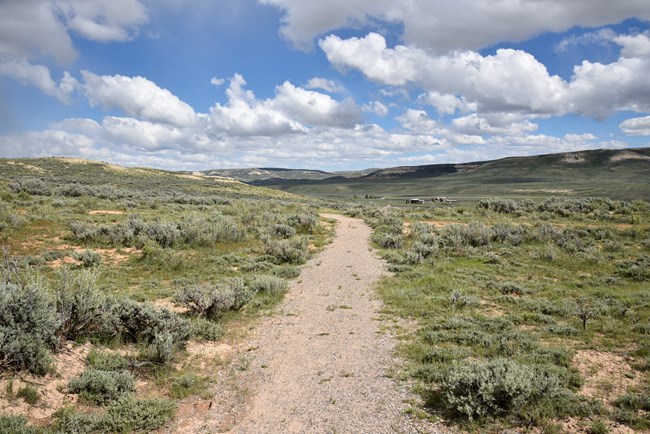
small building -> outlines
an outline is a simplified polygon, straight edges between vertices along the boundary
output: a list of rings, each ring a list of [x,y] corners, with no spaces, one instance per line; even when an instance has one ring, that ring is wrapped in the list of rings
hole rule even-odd
[[[424,200],[417,198],[413,198],[408,200],[407,199],[406,203],[415,204],[424,204]]]

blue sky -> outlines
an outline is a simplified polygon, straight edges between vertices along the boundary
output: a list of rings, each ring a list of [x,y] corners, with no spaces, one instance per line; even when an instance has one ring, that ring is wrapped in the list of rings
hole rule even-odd
[[[280,167],[337,170],[483,160],[503,157],[602,148],[646,147],[650,145],[650,0],[570,2],[563,0],[503,0],[498,2],[469,0],[330,0],[326,2],[287,0],[1,0],[0,5],[0,158],[66,156],[106,161],[116,164],[186,170],[234,167]]]

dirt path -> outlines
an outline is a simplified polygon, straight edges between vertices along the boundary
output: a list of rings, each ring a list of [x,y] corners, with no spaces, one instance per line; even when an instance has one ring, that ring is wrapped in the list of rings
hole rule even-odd
[[[435,432],[433,428],[405,415],[409,396],[386,375],[392,363],[393,340],[389,334],[381,332],[381,324],[377,319],[380,303],[372,297],[372,285],[385,271],[385,264],[369,249],[370,230],[361,220],[331,215],[338,220],[336,239],[305,266],[299,279],[293,283],[283,305],[283,312],[262,322],[245,342],[218,383],[220,388],[201,424],[178,426],[178,431],[194,432],[265,433],[400,433]]]

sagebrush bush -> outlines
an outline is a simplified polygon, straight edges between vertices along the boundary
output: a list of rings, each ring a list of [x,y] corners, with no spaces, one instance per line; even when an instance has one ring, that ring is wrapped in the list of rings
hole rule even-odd
[[[265,292],[275,296],[284,294],[288,288],[288,284],[286,280],[275,276],[265,275],[257,276],[250,282],[250,288],[255,292]]]
[[[28,425],[27,417],[19,415],[0,415],[0,433],[15,434],[37,434],[41,431],[38,428]]]
[[[182,304],[199,316],[211,319],[218,318],[224,313],[230,310],[237,310],[244,306],[254,295],[253,291],[245,285],[243,280],[239,278],[234,278],[214,284],[195,284],[182,286],[175,294],[175,300]]]
[[[271,256],[276,263],[302,264],[306,262],[308,254],[307,243],[303,237],[298,238],[283,240],[268,239],[264,240],[265,252],[266,254]]]
[[[80,262],[80,266],[87,268],[96,266],[101,263],[101,254],[87,249],[83,251],[78,253],[73,254],[74,259]]]
[[[79,376],[72,379],[69,383],[69,388],[71,392],[79,395],[80,399],[84,402],[99,405],[105,405],[120,398],[122,395],[135,392],[135,377],[130,372],[125,370],[117,371],[112,370],[108,371],[91,368],[88,368]]]
[[[459,416],[470,419],[479,419],[489,416],[495,416],[507,414],[535,403],[543,399],[550,399],[563,393],[563,389],[559,377],[551,370],[538,366],[527,366],[508,359],[494,359],[486,362],[465,361],[455,363],[444,376],[439,385],[442,401],[449,411]]]
[[[98,274],[91,271],[84,271],[76,273],[71,273],[63,269],[60,274],[54,292],[56,312],[59,316],[60,324],[58,328],[58,333],[63,339],[74,340],[81,338],[100,337],[110,338],[116,334],[116,325],[117,317],[112,309],[109,297],[97,288],[97,283]]]
[[[291,238],[296,234],[296,230],[292,227],[288,225],[284,224],[275,224],[272,228],[271,232],[275,236],[279,238]]]
[[[50,365],[49,350],[56,348],[59,344],[57,333],[60,323],[60,319],[56,312],[53,301],[45,291],[35,283],[23,285],[4,282],[0,282],[0,365],[1,369],[18,370],[27,370],[35,374],[42,375],[46,373]]]
[[[114,352],[102,351],[92,348],[86,358],[86,364],[91,368],[103,371],[122,371],[127,369],[128,361],[123,356]]]
[[[379,233],[373,236],[373,241],[383,248],[390,249],[399,249],[403,247],[404,243],[404,238],[401,233],[397,234],[387,233]]]
[[[217,323],[201,317],[192,319],[192,334],[194,338],[198,338],[203,339],[209,341],[216,341],[220,339],[223,335],[224,331],[221,325]]]

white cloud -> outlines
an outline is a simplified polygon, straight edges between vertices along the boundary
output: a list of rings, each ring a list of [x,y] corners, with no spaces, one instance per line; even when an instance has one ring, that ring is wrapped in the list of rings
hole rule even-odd
[[[423,110],[407,109],[403,114],[396,118],[402,127],[408,130],[424,134],[437,134],[441,132],[437,122],[429,117],[427,113]]]
[[[493,135],[520,136],[526,133],[537,130],[538,125],[523,117],[521,115],[509,113],[490,113],[478,114],[474,113],[466,116],[453,119],[452,124],[454,131],[468,135],[486,136]]]
[[[0,76],[6,76],[14,79],[24,84],[35,86],[48,95],[55,97],[65,103],[69,102],[69,97],[79,86],[78,82],[66,71],[58,84],[53,80],[47,67],[42,65],[34,65],[24,58],[17,58],[4,61],[0,61]]]
[[[225,85],[226,80],[221,78],[213,77],[212,79],[211,77],[210,84],[211,84],[217,87],[222,86],[224,83]]]
[[[650,116],[641,117],[628,119],[620,123],[619,127],[624,133],[628,135],[639,136],[650,136]]]
[[[650,111],[650,57],[636,58],[622,57],[615,62],[607,65],[585,61],[574,68],[574,75],[568,82],[555,75],[551,76],[545,67],[530,54],[520,50],[500,49],[493,55],[484,56],[472,51],[456,52],[449,55],[435,56],[417,48],[400,45],[393,48],[387,48],[384,37],[373,32],[362,38],[351,38],[344,40],[332,34],[319,42],[330,62],[339,69],[351,68],[359,70],[370,79],[381,84],[396,86],[416,85],[433,95],[460,95],[461,100],[472,101],[472,107],[482,112],[516,112],[540,116],[552,114],[578,113],[602,119],[616,110]],[[637,53],[644,53],[644,36],[636,40],[616,39],[624,48]],[[455,106],[450,97],[446,106],[441,100],[443,109],[450,110]]]
[[[378,101],[372,101],[361,106],[363,112],[369,113],[373,113],[381,117],[387,116],[389,109],[382,102]]]
[[[564,52],[580,46],[593,45],[604,45],[608,43],[611,43],[616,36],[616,34],[610,27],[591,32],[588,32],[578,35],[573,34],[559,42],[555,47],[554,51],[558,53]]]
[[[632,35],[619,35],[612,39],[622,47],[621,53],[622,57],[631,58],[646,58],[650,57],[650,32],[645,32],[647,33]]]
[[[361,121],[360,110],[351,98],[347,98],[339,102],[328,95],[298,87],[287,81],[275,89],[275,97],[259,101],[252,91],[244,89],[246,82],[241,75],[237,74],[230,80],[230,85],[226,92],[229,102],[225,105],[217,103],[211,110],[211,117],[215,127],[232,135],[245,136],[274,136],[292,133],[306,133],[309,126],[324,126],[350,128]]]
[[[127,41],[137,34],[139,27],[148,21],[147,11],[143,4],[136,0],[97,0],[93,1],[81,0],[57,0],[56,5],[68,28],[86,39],[102,42],[115,41]]]
[[[192,107],[182,101],[168,90],[160,88],[154,83],[142,77],[128,77],[119,75],[109,76],[99,76],[87,71],[82,71],[84,82],[83,87],[86,95],[91,105],[99,105],[105,108],[116,108],[122,110],[126,115],[135,116],[150,121],[166,123],[177,126],[189,126],[196,122],[196,115]]]
[[[252,91],[244,89],[246,82],[241,75],[237,74],[231,79],[229,87],[226,92],[229,102],[225,105],[217,103],[211,110],[210,116],[215,128],[235,136],[274,136],[285,134],[303,132],[307,130],[298,122],[290,119],[285,115],[271,107],[268,102],[258,101]]]
[[[324,90],[330,93],[341,93],[345,91],[344,87],[339,84],[333,80],[323,78],[319,77],[315,77],[310,79],[305,86],[308,89],[319,89]]]
[[[0,55],[32,59],[40,56],[51,57],[61,64],[69,64],[75,59],[76,53],[69,32],[73,31],[83,38],[102,42],[127,40],[137,33],[137,29],[147,22],[147,10],[138,0],[5,0],[0,3]]]
[[[429,91],[418,96],[418,102],[435,107],[439,114],[453,114],[458,110],[476,110],[477,108],[475,103],[467,103],[464,98],[449,94],[441,94],[435,91]]]
[[[433,56],[420,49],[401,45],[388,49],[384,37],[373,32],[362,38],[352,38],[344,40],[332,34],[319,42],[330,62],[337,68],[357,68],[370,79],[382,84],[397,86],[416,84],[435,95],[461,95],[465,100],[476,102],[478,110],[503,111],[507,110],[543,113],[558,112],[558,100],[562,95],[567,85],[559,76],[549,76],[547,69],[531,55],[521,50],[501,49],[491,56],[482,56],[475,52],[459,52],[443,56]],[[449,99],[443,106],[445,110],[450,110]]]
[[[512,42],[523,41],[545,32],[562,32],[576,26],[595,27],[617,23],[632,16],[644,20],[650,20],[650,9],[646,0],[630,0],[623,2],[612,2],[608,0],[579,1],[549,0],[541,2],[537,0],[510,0],[495,2],[487,2],[475,0],[414,0],[408,1],[380,0],[332,0],[325,2],[307,2],[303,0],[257,0],[261,3],[273,5],[285,11],[282,34],[300,48],[310,48],[313,38],[331,30],[362,24],[381,27],[383,21],[403,24],[404,30],[403,38],[406,42],[441,53],[457,50],[480,49],[502,42]]]

